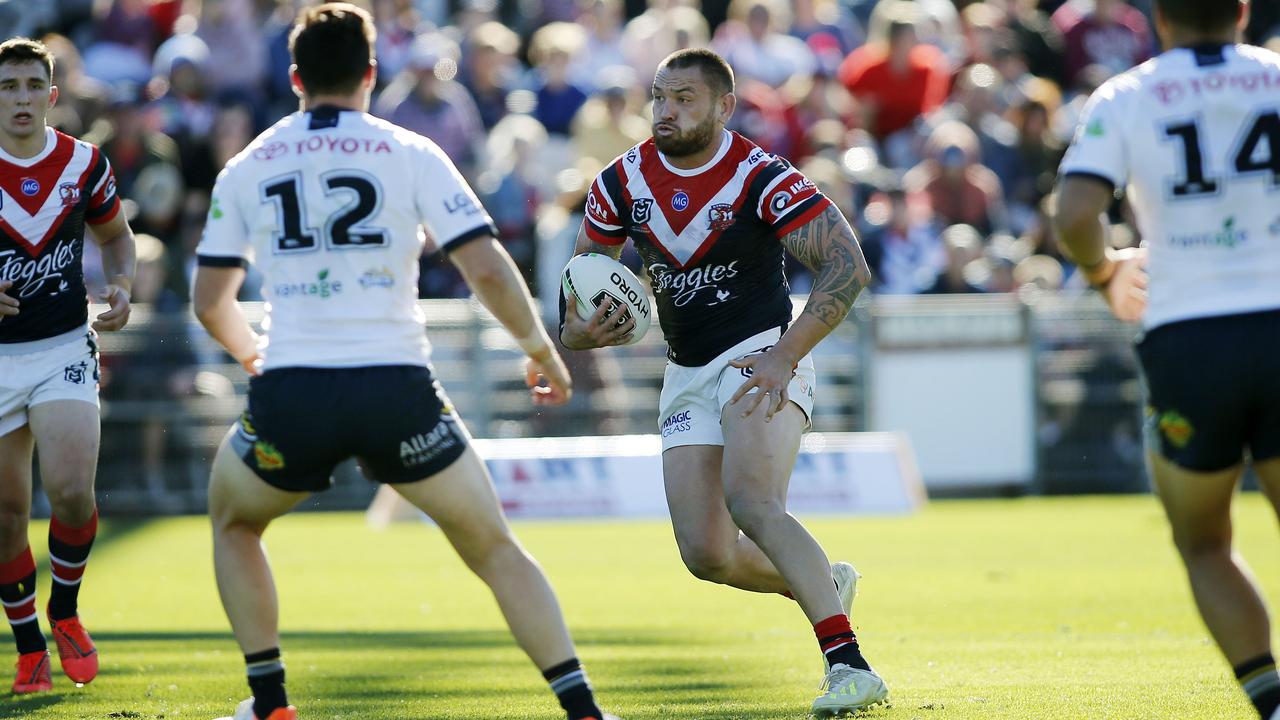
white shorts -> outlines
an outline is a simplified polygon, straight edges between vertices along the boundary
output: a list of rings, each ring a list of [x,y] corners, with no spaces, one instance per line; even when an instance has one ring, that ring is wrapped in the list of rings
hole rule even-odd
[[[668,362],[666,367],[659,405],[659,426],[663,450],[685,445],[725,445],[720,419],[724,407],[749,376],[750,370],[732,367],[728,364],[730,360],[766,351],[776,343],[781,335],[780,329],[772,329],[743,340],[702,367],[685,367]],[[808,355],[801,359],[788,388],[788,396],[804,413],[807,420],[811,420],[816,379],[812,357]]]
[[[56,400],[80,400],[99,406],[98,391],[99,369],[96,337],[89,329],[81,329],[51,338],[27,343],[0,345],[0,437],[28,424],[27,409],[32,406]]]

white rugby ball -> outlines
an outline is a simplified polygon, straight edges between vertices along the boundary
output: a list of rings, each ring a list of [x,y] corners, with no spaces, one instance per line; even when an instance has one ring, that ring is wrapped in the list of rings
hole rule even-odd
[[[595,253],[587,253],[574,256],[565,267],[562,274],[562,291],[566,299],[571,292],[578,300],[577,312],[583,319],[590,318],[601,304],[609,303],[609,313],[619,304],[627,306],[618,324],[635,318],[635,327],[628,345],[638,342],[647,332],[651,324],[654,312],[641,280],[621,263],[606,255]]]

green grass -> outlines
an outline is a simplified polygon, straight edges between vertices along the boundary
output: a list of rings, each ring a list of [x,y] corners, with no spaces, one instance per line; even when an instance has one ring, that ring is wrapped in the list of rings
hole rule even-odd
[[[865,575],[854,615],[864,649],[892,687],[892,706],[867,715],[885,719],[1250,718],[1251,712],[1197,618],[1155,500],[1137,497],[935,503],[912,517],[813,519],[810,524],[833,558],[850,558]],[[267,537],[280,588],[289,689],[305,718],[551,720],[562,716],[537,673],[512,644],[491,598],[430,526],[406,523],[382,533],[368,530],[360,515],[304,514],[285,518]],[[682,569],[665,522],[518,523],[517,532],[550,573],[603,703],[628,720],[663,718],[803,719],[819,677],[820,661],[809,627],[792,602],[697,582]],[[94,552],[81,597],[86,621],[99,643],[103,669],[95,683],[77,690],[55,669],[55,694],[0,701],[0,718],[209,718],[227,713],[246,693],[240,659],[215,596],[206,521],[181,517],[138,524],[108,524]],[[1237,505],[1238,540],[1272,598],[1280,598],[1280,564],[1274,516],[1255,494]],[[43,524],[32,529],[33,547],[43,548]]]

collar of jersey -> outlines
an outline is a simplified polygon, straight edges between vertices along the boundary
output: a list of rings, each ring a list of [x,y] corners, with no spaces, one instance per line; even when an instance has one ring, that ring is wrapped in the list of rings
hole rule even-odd
[[[732,143],[732,136],[728,130],[722,130],[722,141],[720,147],[714,157],[702,166],[692,169],[683,169],[672,166],[661,152],[656,153],[666,169],[676,175],[684,177],[690,177],[698,175],[716,165],[727,153]]]
[[[0,148],[0,159],[11,164],[23,167],[31,167],[38,163],[49,155],[57,145],[57,140],[54,129],[50,127],[46,127],[45,131],[46,143],[44,147],[39,153],[32,157],[28,158],[17,158]]]

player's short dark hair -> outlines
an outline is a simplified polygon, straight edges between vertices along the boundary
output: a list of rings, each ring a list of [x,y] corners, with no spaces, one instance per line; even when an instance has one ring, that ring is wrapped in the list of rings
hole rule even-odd
[[[1218,30],[1234,26],[1238,18],[1241,4],[1240,0],[1156,0],[1156,4],[1166,19],[1171,23],[1180,27],[1191,29]]]
[[[20,64],[30,62],[37,62],[45,67],[50,81],[52,81],[54,62],[53,56],[45,45],[39,41],[23,37],[16,37],[0,43],[0,65],[9,64]]]
[[[355,90],[374,58],[376,31],[372,17],[364,10],[352,4],[336,2],[303,9],[299,14],[295,26],[289,35],[289,48],[304,90],[311,95],[333,94],[338,95],[347,94]]]
[[[733,92],[735,88],[734,74],[727,62],[718,54],[710,49],[700,48],[687,48],[672,53],[663,60],[660,66],[676,70],[694,67],[699,69],[704,79],[716,95],[720,96]]]

